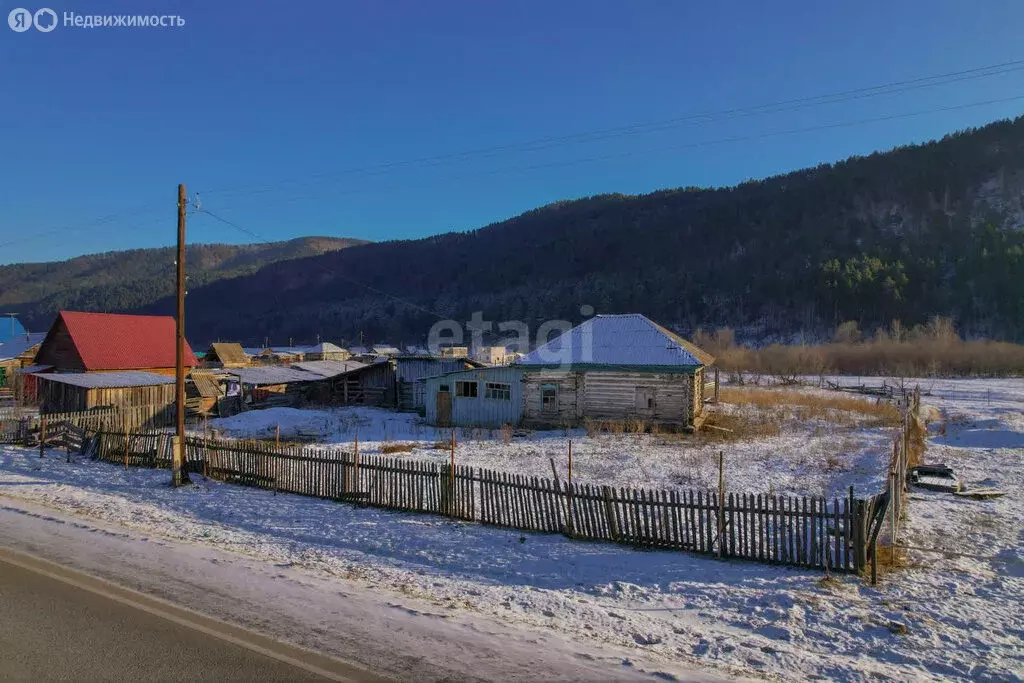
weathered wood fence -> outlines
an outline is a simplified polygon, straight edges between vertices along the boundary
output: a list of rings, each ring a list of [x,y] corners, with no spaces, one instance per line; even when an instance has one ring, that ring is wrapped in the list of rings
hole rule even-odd
[[[911,465],[912,445],[916,430],[923,429],[920,408],[921,391],[918,385],[913,392],[904,394],[899,400],[902,417],[901,429],[894,441],[885,491],[864,500],[866,508],[864,515],[868,527],[866,546],[873,584],[877,576],[877,546],[879,538],[884,532],[891,547],[898,543],[900,527],[906,511],[908,483],[908,470]]]
[[[865,500],[856,498],[852,489],[843,498],[800,497],[699,490],[656,490],[602,486],[467,467],[380,456],[367,456],[341,449],[276,445],[272,443],[186,437],[183,468],[218,480],[265,489],[400,511],[433,514],[505,528],[564,534],[575,539],[607,541],[631,546],[682,550],[714,556],[845,572],[859,572],[874,566],[874,549],[885,519],[894,538],[904,509],[911,426],[918,417],[920,393],[906,399],[903,428],[894,450],[886,491]],[[89,448],[94,457],[121,465],[166,468],[171,466],[171,434],[131,429],[131,420],[118,420],[116,415],[96,412],[45,417],[48,444],[57,437],[68,450]],[[43,417],[0,420],[0,443],[27,443],[43,430]]]
[[[717,491],[675,491],[608,487],[520,475],[484,469],[379,456],[356,455],[350,451],[188,437],[185,446],[185,469],[214,479],[253,487],[399,511],[433,514],[494,526],[527,531],[561,533],[576,539],[608,541],[638,547],[683,550],[717,556],[844,572],[860,571],[866,567],[867,502],[850,497],[833,499],[730,493],[721,498]],[[168,434],[99,432],[95,453],[103,460],[128,466],[170,467],[170,438]]]
[[[0,415],[0,444],[13,444],[36,445],[41,437],[54,436],[65,425],[71,425],[94,431],[120,432],[169,426],[164,424],[152,407],[98,410],[66,413],[25,413],[24,409]]]

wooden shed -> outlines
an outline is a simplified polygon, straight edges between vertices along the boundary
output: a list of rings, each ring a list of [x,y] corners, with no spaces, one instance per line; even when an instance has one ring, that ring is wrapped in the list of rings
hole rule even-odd
[[[434,356],[416,355],[404,355],[393,358],[391,362],[395,369],[396,398],[398,410],[421,411],[425,410],[425,384],[419,380],[452,372],[479,367],[479,363],[463,358],[442,358]]]
[[[511,367],[488,367],[458,371],[424,379],[425,416],[429,423],[444,427],[451,426],[473,426],[499,428],[505,425],[517,425],[521,422],[523,407],[523,370]]]
[[[368,405],[392,408],[396,405],[395,365],[387,361],[365,364],[361,367],[333,377],[327,380],[330,384],[330,401],[337,404],[348,405]]]
[[[299,404],[303,400],[307,385],[326,380],[322,375],[291,367],[269,365],[234,369],[228,371],[232,376],[237,377],[241,388],[241,401],[246,408],[257,408]]]
[[[544,427],[576,425],[587,419],[615,421],[636,420],[644,423],[670,425],[691,429],[698,428],[704,421],[704,380],[706,368],[714,363],[714,358],[674,333],[638,314],[596,316],[523,357],[513,365],[523,371],[523,424]]]
[[[217,342],[210,345],[203,359],[203,366],[213,368],[229,368],[246,367],[250,365],[250,359],[241,345],[237,343]]]
[[[146,413],[146,425],[151,426],[161,426],[171,424],[174,419],[175,382],[173,377],[156,373],[137,371],[113,371],[98,373],[69,373],[35,374],[37,396],[41,413],[57,413],[87,411],[100,408],[139,409]]]

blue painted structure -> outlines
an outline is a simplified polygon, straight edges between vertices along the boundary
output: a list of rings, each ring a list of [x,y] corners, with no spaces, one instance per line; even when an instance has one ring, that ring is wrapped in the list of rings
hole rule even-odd
[[[14,316],[0,318],[0,344],[18,336],[25,337],[26,331],[20,322]]]
[[[452,408],[451,426],[473,426],[499,428],[506,424],[517,425],[521,422],[523,407],[523,370],[512,367],[490,367],[459,371],[424,379],[425,386],[424,393],[425,415],[429,423],[438,424],[437,395],[446,389],[450,395]],[[475,384],[475,396],[459,395],[460,383],[464,388],[468,384]]]

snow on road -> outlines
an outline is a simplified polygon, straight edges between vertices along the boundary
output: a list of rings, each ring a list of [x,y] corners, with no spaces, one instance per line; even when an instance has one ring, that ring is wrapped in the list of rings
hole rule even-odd
[[[0,451],[0,496],[39,503],[107,524],[117,524],[175,541],[235,551],[255,560],[299,568],[322,580],[358,585],[362,590],[452,614],[551,633],[571,643],[635,653],[631,658],[646,671],[682,677],[694,665],[729,676],[850,680],[1020,680],[1024,675],[1024,500],[1020,491],[1024,478],[1024,380],[935,382],[924,402],[938,411],[931,438],[927,460],[947,463],[969,482],[991,484],[1009,491],[1004,498],[981,501],[913,490],[903,540],[910,545],[981,556],[977,559],[908,550],[911,566],[882,576],[877,588],[848,576],[824,582],[820,573],[712,559],[671,551],[636,551],[608,544],[577,542],[555,535],[523,534],[433,517],[391,513],[205,481],[177,492],[167,487],[168,472],[123,469],[99,462],[64,463],[61,457],[38,458],[38,452],[9,446]],[[399,429],[424,429],[405,420],[388,438],[397,439]]]

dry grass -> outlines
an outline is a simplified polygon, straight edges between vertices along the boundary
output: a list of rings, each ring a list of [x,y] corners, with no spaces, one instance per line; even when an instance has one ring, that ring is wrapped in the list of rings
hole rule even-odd
[[[698,330],[694,337],[696,344],[716,356],[720,368],[734,378],[757,385],[766,376],[784,378],[802,375],[843,374],[909,377],[934,376],[1000,376],[1024,374],[1024,345],[986,340],[963,341],[958,336],[951,320],[939,317],[908,330],[895,320],[888,330],[879,328],[871,339],[861,340],[859,332],[851,335],[848,322],[837,328],[833,342],[821,344],[773,345],[757,349],[737,345],[732,330],[722,329],[712,334]]]
[[[643,434],[648,433],[652,434],[671,433],[673,429],[668,426],[649,422],[640,418],[633,417],[622,420],[597,420],[585,417],[583,424],[586,434],[591,437],[604,433],[617,435],[628,434]]]
[[[415,445],[411,443],[386,443],[381,446],[380,451],[381,454],[390,454],[395,453],[410,452],[415,449]]]
[[[755,406],[761,409],[792,409],[798,420],[821,419],[849,426],[856,422],[851,416],[859,414],[872,418],[878,426],[896,426],[900,424],[901,415],[899,409],[889,402],[868,400],[844,395],[830,396],[790,390],[768,390],[722,387],[720,391],[720,401],[724,403]]]
[[[438,450],[450,450],[452,443],[450,440],[443,440],[432,443],[431,448]]]
[[[908,462],[909,466],[915,466],[923,464],[926,447],[927,427],[924,420],[916,416],[911,416],[909,425],[908,436]]]
[[[908,558],[907,551],[900,547],[893,547],[880,539],[877,542],[876,556],[877,564],[877,575],[882,576],[892,572],[911,567],[912,565]]]
[[[781,423],[774,411],[757,410],[744,413],[711,413],[704,424],[704,428],[699,432],[699,439],[708,442],[728,442],[766,438],[780,436],[782,428]]]

